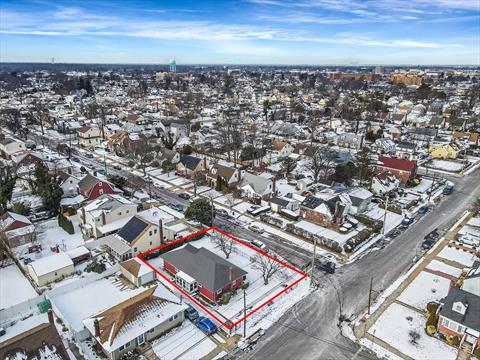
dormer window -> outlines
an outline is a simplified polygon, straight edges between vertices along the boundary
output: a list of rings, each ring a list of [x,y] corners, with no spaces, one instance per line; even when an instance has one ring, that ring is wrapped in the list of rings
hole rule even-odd
[[[459,301],[454,303],[453,302],[452,310],[463,315],[465,315],[466,310],[468,306],[468,305],[463,303]]]

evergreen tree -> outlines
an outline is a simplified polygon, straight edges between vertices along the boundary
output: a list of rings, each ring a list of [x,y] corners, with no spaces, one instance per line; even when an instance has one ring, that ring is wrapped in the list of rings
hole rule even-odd
[[[189,206],[185,212],[185,218],[189,220],[193,220],[209,226],[211,225],[213,220],[212,215],[212,211],[214,217],[214,212],[209,201],[202,198],[200,198],[193,201]]]
[[[2,214],[6,211],[8,202],[11,201],[13,189],[14,189],[17,178],[15,169],[9,166],[4,167],[0,169],[0,214]]]
[[[358,176],[359,180],[364,181],[369,181],[372,175],[371,163],[372,165],[371,157],[371,153],[369,147],[365,146],[357,153],[356,160],[356,164],[355,164],[358,172]]]

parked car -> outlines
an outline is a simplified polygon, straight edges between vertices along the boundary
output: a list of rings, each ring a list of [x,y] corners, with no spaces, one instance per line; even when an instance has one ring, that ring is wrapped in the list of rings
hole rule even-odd
[[[448,195],[452,193],[454,188],[454,186],[450,184],[448,184],[443,190],[443,194],[446,195]]]
[[[75,162],[78,162],[79,164],[80,160],[78,157],[71,157],[71,160]]]
[[[184,209],[182,205],[181,204],[177,204],[171,203],[167,205],[174,210],[175,210],[179,212],[183,212]]]
[[[221,217],[225,218],[229,218],[231,217],[225,209],[216,209],[215,212],[215,214]]]
[[[94,155],[91,153],[87,153],[84,155],[88,158],[94,158]]]
[[[199,317],[198,311],[195,309],[190,305],[188,305],[188,308],[184,310],[185,317],[192,321],[193,321]]]
[[[425,239],[438,239],[439,237],[438,229],[435,229],[432,231],[423,238]]]
[[[189,200],[191,196],[187,193],[184,192],[180,193],[179,192],[178,196],[183,199],[185,200]]]
[[[334,274],[336,269],[336,265],[334,262],[330,261],[323,261],[316,259],[315,264],[317,268],[318,269],[325,272],[329,274]]]
[[[435,243],[436,243],[437,239],[431,238],[426,238],[422,243],[421,247],[426,250],[431,249]]]
[[[400,224],[405,225],[409,225],[413,223],[414,222],[414,218],[408,217],[406,216],[402,221],[402,223]]]
[[[264,230],[257,225],[250,225],[249,224],[248,229],[252,231],[260,234],[264,232]]]
[[[218,329],[216,325],[209,319],[203,316],[199,316],[195,321],[195,325],[206,334],[208,335],[212,335],[217,332]]]
[[[113,169],[118,170],[122,170],[122,168],[118,165],[113,165]]]
[[[421,206],[418,211],[418,213],[423,215],[427,213],[429,211],[429,207],[426,205],[422,206]]]
[[[251,245],[260,249],[264,251],[267,249],[267,246],[262,242],[258,240],[254,240],[250,241],[250,243]]]

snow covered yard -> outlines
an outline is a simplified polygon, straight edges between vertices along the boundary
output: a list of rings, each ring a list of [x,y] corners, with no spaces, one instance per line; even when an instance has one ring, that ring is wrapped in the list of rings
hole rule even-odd
[[[165,335],[157,339],[152,342],[152,348],[158,357],[164,360],[175,359],[183,359],[187,360],[194,359],[199,359],[209,353],[218,346],[189,320],[185,319],[181,326],[174,329]]]
[[[397,299],[422,311],[426,309],[427,304],[432,301],[439,300],[447,295],[450,287],[450,279],[424,271],[422,271],[400,295]]]
[[[37,297],[38,295],[32,286],[15,264],[12,264],[0,269],[0,309],[5,309],[33,298]]]
[[[436,271],[439,271],[445,274],[453,276],[457,278],[461,275],[462,271],[461,269],[454,267],[437,260],[432,260],[427,266],[428,269]]]
[[[441,360],[456,359],[457,351],[455,348],[448,345],[435,338],[431,337],[426,334],[424,329],[426,318],[417,312],[398,304],[392,303],[379,318],[375,324],[370,328],[369,333],[375,337],[382,340],[406,355],[419,360],[443,359]],[[420,336],[416,343],[411,343],[410,331],[417,332]]]
[[[41,245],[42,249],[40,253],[36,253],[28,254],[28,244],[18,247],[13,250],[17,257],[24,256],[28,257],[33,260],[48,256],[55,254],[51,249],[59,244],[60,251],[66,251],[74,249],[82,245],[85,243],[80,230],[78,217],[74,215],[68,218],[73,222],[75,233],[71,235],[64,231],[58,224],[57,218],[50,219],[36,224],[37,243]]]
[[[432,161],[428,163],[428,167],[432,168],[446,171],[451,172],[458,172],[462,170],[465,166],[466,165],[465,163],[461,161],[447,160],[437,159],[433,159]]]
[[[437,257],[443,258],[449,260],[454,261],[465,266],[466,267],[471,267],[473,264],[475,260],[479,259],[474,255],[468,252],[454,248],[455,247],[449,247],[447,246],[439,253]]]

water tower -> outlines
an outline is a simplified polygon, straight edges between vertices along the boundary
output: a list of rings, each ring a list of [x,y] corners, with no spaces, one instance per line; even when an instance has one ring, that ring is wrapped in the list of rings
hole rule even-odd
[[[175,73],[176,71],[176,61],[175,59],[171,59],[169,63],[169,68],[170,72],[171,72]]]

